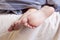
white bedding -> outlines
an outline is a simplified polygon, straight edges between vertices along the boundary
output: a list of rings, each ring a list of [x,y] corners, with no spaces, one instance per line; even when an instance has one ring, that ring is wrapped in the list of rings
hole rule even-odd
[[[53,13],[51,16],[45,20],[45,22],[41,25],[40,26],[34,29],[26,28],[25,27],[20,31],[19,29],[18,31],[12,32],[10,34],[7,30],[8,30],[8,28],[11,26],[12,23],[13,23],[20,18],[20,15],[0,15],[0,40],[56,40],[57,39],[57,40],[60,40],[60,30],[58,30],[58,27],[60,29],[59,23],[60,23],[60,18],[59,17],[60,17],[60,14],[58,12]],[[58,33],[58,36],[56,37],[55,35],[57,35],[57,33]],[[55,39],[55,38],[57,38]],[[58,32],[57,32],[58,31]],[[12,36],[11,36],[12,35]]]
[[[12,14],[13,15],[9,14],[5,14],[7,15],[0,15],[0,36],[4,35],[2,34],[8,33],[8,28],[16,21],[20,18],[20,15],[16,15]]]

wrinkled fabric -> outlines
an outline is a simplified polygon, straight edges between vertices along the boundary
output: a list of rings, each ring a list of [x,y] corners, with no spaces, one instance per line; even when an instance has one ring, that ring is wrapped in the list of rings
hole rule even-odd
[[[0,20],[0,23],[1,25],[0,26],[2,26],[2,27],[1,27],[2,29],[0,29],[0,40],[60,40],[60,15],[59,12],[56,12],[54,13],[44,21],[44,23],[40,25],[41,25],[34,29],[30,29],[30,28],[23,27],[22,29],[11,33],[5,33],[8,32],[7,30],[8,30],[9,27],[10,27],[11,23],[13,23],[14,21],[11,21],[11,18],[12,20],[17,20],[17,17],[19,19],[19,16],[14,16],[14,17],[11,15],[10,16],[8,15],[9,17],[8,17],[5,15],[5,17],[4,16],[2,16],[2,19],[1,19],[1,16],[0,17],[1,20]],[[3,35],[4,32],[5,34]],[[5,23],[7,21],[7,23]],[[4,18],[5,18],[5,21]],[[12,19],[15,18],[15,19]],[[7,19],[9,19],[7,20]],[[5,28],[7,28],[5,29]],[[2,30],[4,30],[2,31]],[[9,20],[10,20],[10,21]],[[2,23],[2,24],[1,23]],[[3,25],[3,26],[2,25]],[[8,26],[7,25],[8,25]],[[22,26],[21,26],[22,27]],[[1,34],[2,34],[2,35]],[[12,35],[12,36],[11,36]]]
[[[45,4],[45,0],[0,0],[0,9],[5,10],[19,10],[32,7],[34,8],[38,8],[36,9],[40,8],[41,5]]]
[[[55,5],[56,7],[56,11],[60,11],[60,0],[47,0],[48,2],[48,4]]]
[[[60,0],[4,0],[0,0],[0,10],[19,10],[32,7],[35,8],[40,9],[42,4],[43,6],[46,2],[47,1],[49,3],[47,4],[55,5],[56,6],[56,10],[59,11],[60,11]]]

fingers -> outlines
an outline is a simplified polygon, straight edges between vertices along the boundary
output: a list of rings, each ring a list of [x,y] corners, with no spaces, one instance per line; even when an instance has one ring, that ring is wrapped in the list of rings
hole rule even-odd
[[[23,18],[25,20],[24,17],[21,17],[18,21],[14,22],[8,30],[9,31],[19,30],[21,25],[22,25],[23,21],[22,23]],[[24,22],[25,22],[26,21],[24,21]]]
[[[29,28],[34,29],[32,28],[37,28],[35,27],[30,25],[30,24],[27,23],[23,24]]]
[[[20,23],[18,22],[17,21],[14,25],[14,30],[19,30],[20,28]]]
[[[29,21],[27,17],[22,20],[23,25],[29,28],[35,28],[35,27],[29,24]]]
[[[34,9],[30,9],[25,13],[23,14],[17,22],[13,23],[9,29],[8,30],[8,31],[19,30],[22,23],[24,23],[22,24],[28,27],[31,28],[33,27],[29,25],[27,21],[29,20],[26,18],[29,14],[30,14],[38,10]],[[22,20],[23,20],[23,21],[22,22]]]
[[[18,20],[17,22],[13,23],[9,29],[7,30],[10,32],[15,30],[19,30],[20,28],[20,24]]]
[[[29,28],[34,28],[28,24],[29,23],[24,23],[25,26]]]
[[[28,20],[26,16],[22,21],[23,25],[27,27],[31,28],[33,27],[28,24]]]
[[[7,30],[10,32],[14,30],[14,24],[12,24],[10,28]]]
[[[12,24],[11,27],[7,30],[10,31],[19,30],[20,28],[20,26],[23,26],[21,25],[27,22],[27,19],[25,18],[22,19],[17,21]]]

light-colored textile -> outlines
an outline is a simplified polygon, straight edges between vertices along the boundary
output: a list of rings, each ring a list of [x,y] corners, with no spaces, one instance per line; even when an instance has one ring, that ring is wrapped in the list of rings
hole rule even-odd
[[[30,29],[30,28],[23,27],[21,30],[15,31],[16,32],[6,33],[6,34],[4,34],[4,35],[0,36],[0,40],[60,40],[60,15],[59,12],[56,12],[52,14],[50,17],[48,17],[44,22],[44,23],[37,27],[37,28],[34,29]],[[13,20],[15,20],[15,19],[12,19],[16,17],[11,16],[12,18],[10,19],[10,17],[9,18],[8,17],[3,17],[2,21],[4,18],[9,19],[9,20],[4,20],[4,22],[2,24],[4,25],[4,24],[6,24],[5,26],[8,27],[10,26],[10,24],[8,24],[9,22],[12,22],[13,23],[11,20],[11,19]],[[2,31],[0,31],[0,33],[2,33]],[[7,23],[9,26],[7,26]],[[1,26],[4,27],[4,26],[0,25]],[[4,23],[5,21],[6,23]],[[0,16],[1,19],[1,16]],[[4,31],[4,28],[3,31]],[[17,16],[18,16],[18,15]],[[10,20],[10,21],[9,20]],[[7,22],[6,21],[7,21]],[[1,22],[0,22],[1,23]],[[1,30],[1,29],[0,29]],[[1,34],[0,35],[1,35]]]
[[[0,36],[6,33],[7,32],[9,31],[7,30],[10,26],[12,24],[20,18],[20,15],[10,14],[0,14],[0,33],[1,35]],[[9,21],[10,21],[10,22],[9,23]]]

